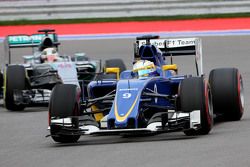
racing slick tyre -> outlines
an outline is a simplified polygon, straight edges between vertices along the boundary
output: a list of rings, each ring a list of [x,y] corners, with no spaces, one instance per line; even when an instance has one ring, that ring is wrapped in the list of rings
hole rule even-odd
[[[14,111],[20,111],[24,109],[25,107],[24,105],[20,104],[16,104],[14,101],[14,91],[17,90],[24,90],[26,87],[26,78],[25,69],[23,66],[17,65],[12,65],[7,67],[5,75],[4,92],[4,102],[6,109]]]
[[[209,133],[212,128],[213,124],[213,117],[212,98],[209,86],[207,82],[201,77],[191,77],[193,78],[188,78],[183,80],[180,85],[179,95],[180,99],[180,110],[184,112],[191,112],[195,110],[200,110],[200,115],[201,127],[197,130],[190,128],[184,130],[184,133],[189,136],[192,135],[204,135]]]
[[[52,138],[55,142],[66,143],[73,143],[78,141],[80,137],[80,134],[75,133],[71,133],[71,131],[65,131],[64,128],[65,127],[75,132],[78,130],[79,126],[79,121],[76,117],[80,115],[79,113],[80,111],[80,94],[78,89],[76,85],[66,84],[60,84],[55,86],[52,92],[50,100],[49,109],[49,115],[50,133]],[[69,124],[65,123],[64,124],[65,119],[70,119],[71,121],[70,126]],[[58,123],[59,122],[55,122],[55,120],[62,120],[62,122]],[[67,126],[63,126],[66,125],[67,124]]]
[[[213,69],[210,73],[209,78],[209,82],[211,86],[212,97],[213,103],[214,112],[217,114],[222,115],[225,120],[235,121],[240,120],[243,114],[244,110],[244,105],[243,82],[242,77],[237,68],[220,68],[218,69]]]

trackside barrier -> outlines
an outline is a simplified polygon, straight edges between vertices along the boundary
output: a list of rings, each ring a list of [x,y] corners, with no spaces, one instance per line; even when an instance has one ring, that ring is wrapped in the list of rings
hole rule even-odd
[[[8,1],[4,0],[0,0],[0,20],[32,20],[55,19],[84,18],[97,18],[120,17],[149,16],[168,16],[185,15],[206,14],[229,13],[244,13],[250,11],[250,0],[239,0],[235,1],[229,0],[196,0],[192,1],[186,0],[90,0],[92,1],[86,0],[14,0]]]

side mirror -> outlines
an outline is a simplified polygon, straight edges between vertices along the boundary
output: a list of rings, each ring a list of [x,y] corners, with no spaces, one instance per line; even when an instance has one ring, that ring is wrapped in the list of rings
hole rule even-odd
[[[173,64],[169,65],[164,65],[162,66],[162,70],[166,71],[167,70],[173,70],[177,71],[178,69],[176,64]]]
[[[114,67],[112,68],[106,68],[105,71],[107,73],[112,73],[116,74],[118,80],[120,77],[120,68]]]

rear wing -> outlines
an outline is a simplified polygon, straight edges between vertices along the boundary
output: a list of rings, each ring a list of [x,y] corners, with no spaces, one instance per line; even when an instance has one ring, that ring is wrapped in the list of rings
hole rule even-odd
[[[46,35],[44,34],[33,34],[31,35],[19,34],[17,35],[8,35],[5,39],[5,43],[8,48],[16,48],[33,47],[38,47],[42,40]],[[58,42],[57,34],[53,33],[54,34],[48,34],[48,35],[52,40],[54,43]]]
[[[196,71],[198,76],[204,75],[203,71],[202,54],[202,46],[201,39],[197,38],[176,38],[174,39],[150,39],[150,43],[149,44],[156,46],[159,50],[161,50],[163,56],[167,56],[171,57],[171,65],[172,63],[172,57],[175,56],[194,56],[195,58]],[[135,58],[140,58],[139,52],[139,48],[143,45],[144,45],[148,44],[148,40],[142,39],[144,40],[136,40],[136,42],[134,47],[135,55],[134,53]]]
[[[57,45],[59,45],[58,38],[56,33],[47,33],[50,32],[54,32],[54,30],[39,30],[39,32],[44,32],[42,33],[38,33],[30,35],[25,34],[9,35],[4,39],[5,51],[6,54],[4,55],[8,55],[8,64],[12,63],[11,62],[11,49],[14,48],[25,48],[30,47],[32,48],[40,46],[41,43],[45,37],[49,37],[57,48]],[[34,49],[32,49],[32,54],[34,54]]]

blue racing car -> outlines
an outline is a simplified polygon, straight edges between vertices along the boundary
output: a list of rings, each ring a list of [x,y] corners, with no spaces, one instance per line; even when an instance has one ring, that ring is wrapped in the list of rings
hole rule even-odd
[[[50,135],[55,142],[65,143],[78,141],[81,135],[132,135],[155,134],[178,131],[182,131],[187,135],[204,135],[209,133],[213,126],[214,117],[222,117],[228,120],[240,120],[244,110],[243,81],[238,69],[234,68],[225,68],[215,69],[211,71],[208,80],[205,79],[203,71],[201,41],[197,38],[164,39],[160,39],[156,36],[147,36],[137,37],[134,47],[134,56],[133,69],[122,71],[118,64],[105,69],[105,73],[100,74],[96,79],[88,84],[86,93],[76,85],[68,84],[61,84],[54,87],[50,100],[49,109],[49,125]],[[173,58],[178,56],[193,56],[195,63],[196,75],[179,75],[177,65],[173,63]],[[167,63],[167,58],[171,59]]]

